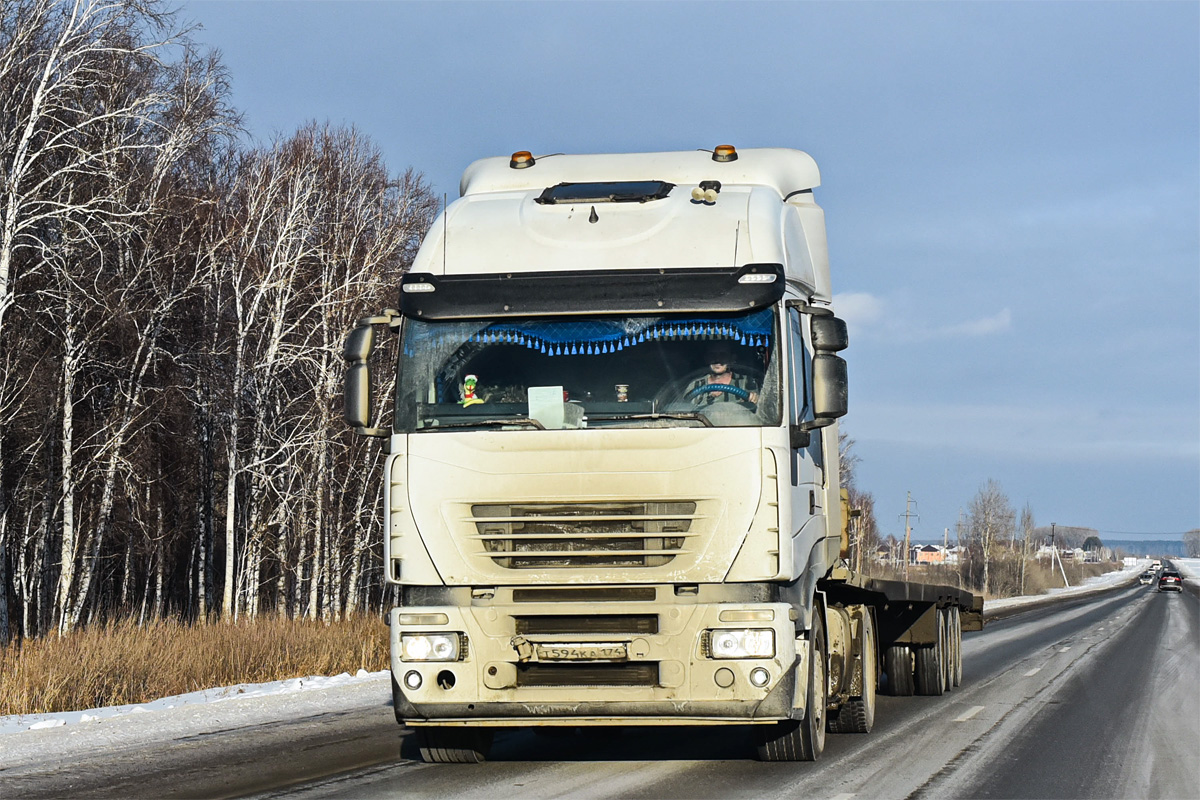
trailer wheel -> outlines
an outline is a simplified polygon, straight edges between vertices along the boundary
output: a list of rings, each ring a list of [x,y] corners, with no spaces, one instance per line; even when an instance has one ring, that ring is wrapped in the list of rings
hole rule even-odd
[[[808,641],[809,653],[809,669],[805,715],[800,721],[790,720],[763,727],[759,733],[758,756],[761,761],[815,761],[823,751],[826,732],[826,712],[828,701],[828,679],[823,626],[820,614],[813,614],[813,624]]]
[[[894,696],[910,696],[914,694],[914,670],[912,649],[907,645],[892,645],[885,650],[884,657],[884,669],[888,679],[887,686],[887,694]]]
[[[951,673],[951,684],[955,687],[960,686],[962,679],[962,633],[960,608],[952,607],[950,615],[950,628],[953,657]]]
[[[918,648],[915,653],[916,694],[928,696],[940,696],[945,692],[946,627],[943,621],[943,612],[939,610],[937,614],[937,627],[938,637],[936,643]]]
[[[939,614],[939,621],[942,625],[942,637],[944,644],[943,648],[942,681],[944,691],[949,692],[953,686],[953,674],[955,658],[954,641],[951,626],[951,609],[947,608]]]
[[[428,763],[481,763],[485,761],[491,746],[494,733],[491,729],[481,728],[457,728],[419,727],[414,731],[422,760]]]
[[[864,615],[861,634],[862,642],[862,695],[843,704],[836,717],[830,719],[828,727],[831,733],[869,733],[873,726],[876,703],[876,692],[878,673],[875,633],[870,613]]]

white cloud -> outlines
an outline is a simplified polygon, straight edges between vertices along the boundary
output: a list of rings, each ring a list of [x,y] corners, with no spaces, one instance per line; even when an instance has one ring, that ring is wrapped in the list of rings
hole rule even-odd
[[[834,295],[834,305],[839,316],[846,321],[852,332],[861,328],[869,328],[878,323],[884,316],[885,305],[883,300],[871,294],[863,292],[848,292]]]
[[[990,315],[942,325],[931,325],[910,311],[900,313],[892,311],[893,304],[878,296],[863,292],[848,292],[834,295],[834,307],[841,318],[845,319],[852,336],[865,335],[871,338],[886,338],[891,341],[910,343],[952,338],[977,338],[1006,332],[1012,329],[1012,313],[1008,306]]]
[[[963,337],[974,337],[985,336],[1010,330],[1012,326],[1012,315],[1010,309],[1006,307],[995,315],[946,326],[931,331],[930,338]]]

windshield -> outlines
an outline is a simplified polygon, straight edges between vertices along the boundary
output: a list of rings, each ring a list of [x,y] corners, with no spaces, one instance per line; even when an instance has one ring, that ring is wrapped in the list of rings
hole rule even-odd
[[[410,432],[452,428],[541,429],[620,427],[695,427],[776,426],[780,420],[778,339],[775,310],[765,309],[746,314],[537,318],[429,322],[405,318],[396,398],[396,431]]]

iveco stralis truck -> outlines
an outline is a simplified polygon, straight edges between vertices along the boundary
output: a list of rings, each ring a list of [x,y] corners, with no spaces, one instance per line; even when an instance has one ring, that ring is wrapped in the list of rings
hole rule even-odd
[[[532,726],[753,725],[763,760],[814,760],[821,754],[827,732],[868,732],[874,721],[876,692],[941,694],[961,679],[960,631],[981,626],[982,600],[956,588],[867,579],[846,567],[846,514],[839,485],[838,418],[847,412],[846,327],[833,311],[823,212],[813,199],[820,175],[811,156],[792,149],[743,149],[724,145],[709,151],[487,158],[471,164],[461,180],[461,196],[435,221],[399,288],[399,307],[362,319],[347,339],[346,421],[360,433],[386,438],[384,562],[388,582],[398,585],[401,602],[389,615],[396,719],[415,729],[423,758],[433,762],[482,761],[498,728]],[[399,336],[394,395],[385,427],[372,417],[370,361],[376,333]]]

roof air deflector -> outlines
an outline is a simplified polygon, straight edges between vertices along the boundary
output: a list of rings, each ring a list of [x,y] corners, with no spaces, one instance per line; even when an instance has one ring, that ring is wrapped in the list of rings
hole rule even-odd
[[[553,204],[644,202],[665,198],[674,187],[674,184],[662,181],[647,181],[596,182],[576,183],[565,182],[545,189],[535,201],[540,204]]]

